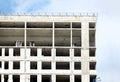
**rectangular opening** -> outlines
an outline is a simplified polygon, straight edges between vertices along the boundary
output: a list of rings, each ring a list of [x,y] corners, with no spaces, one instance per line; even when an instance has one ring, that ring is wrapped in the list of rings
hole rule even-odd
[[[9,48],[5,48],[5,56],[9,56]]]
[[[69,48],[56,48],[56,56],[61,56],[62,57],[71,55],[69,53]]]
[[[95,28],[95,23],[94,22],[90,22],[89,24],[89,28]]]
[[[95,57],[95,50],[97,49],[93,48],[91,48],[90,47],[89,52],[90,57]]]
[[[80,70],[81,68],[81,62],[74,62],[74,69],[76,70]]]
[[[30,52],[31,56],[37,56],[37,48],[31,48],[31,54]]]
[[[81,30],[73,30],[72,33],[73,31],[72,36],[72,45],[75,46],[81,46]]]
[[[13,75],[13,82],[20,82],[20,75]]]
[[[5,66],[4,64],[4,69],[9,69],[9,62],[7,61],[4,62]]]
[[[90,62],[89,65],[90,70],[95,70],[96,68],[96,62]]]
[[[30,82],[37,82],[37,75],[30,75]]]
[[[1,82],[1,74],[0,76],[0,82]]]
[[[55,28],[70,28],[70,22],[55,22]]]
[[[95,46],[95,30],[89,30],[89,46]]]
[[[96,82],[96,75],[90,75],[90,82]]]
[[[72,28],[81,28],[81,22],[73,22],[72,24]]]
[[[13,69],[20,69],[20,62],[18,61],[14,61],[13,64]]]
[[[30,63],[30,69],[37,69],[37,62],[33,61],[31,62]]]
[[[51,79],[51,75],[42,75],[42,82],[52,82]]]
[[[28,22],[27,24],[27,28],[52,28],[52,22]]]
[[[74,77],[75,80],[73,81],[78,82],[82,82],[81,77],[81,75],[75,75],[75,79]]]
[[[42,56],[51,56],[51,48],[42,48]]]
[[[2,68],[2,61],[0,61],[0,68]]]
[[[51,69],[51,62],[42,62],[42,69]]]
[[[56,82],[70,82],[70,76],[68,75],[56,75]]]
[[[79,48],[74,48],[74,56],[76,57],[80,57],[81,55],[81,49]]]
[[[8,75],[4,75],[4,82],[8,82]]]
[[[56,62],[56,69],[62,69],[69,70],[70,68],[69,62]]]
[[[0,22],[0,28],[24,28],[24,23],[22,22]]]
[[[0,56],[2,56],[2,48],[0,48]]]
[[[14,52],[13,56],[20,56],[20,48],[14,48]]]
[[[70,30],[55,30],[55,46],[70,46]]]

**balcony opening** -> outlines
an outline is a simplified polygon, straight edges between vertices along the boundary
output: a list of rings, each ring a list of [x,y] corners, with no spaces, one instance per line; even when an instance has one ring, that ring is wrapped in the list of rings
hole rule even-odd
[[[51,69],[51,62],[42,62],[42,69]]]
[[[4,68],[5,69],[9,69],[9,62],[7,61],[3,62],[5,63]]]
[[[51,79],[51,75],[42,75],[42,82],[52,82]]]
[[[61,70],[59,69],[69,70],[70,68],[69,62],[56,62],[56,69]]]
[[[30,62],[30,69],[37,69],[37,62],[32,62],[34,61]]]
[[[70,55],[69,52],[69,48],[56,48],[56,56],[65,57]]]
[[[1,82],[1,74],[0,76],[0,82]]]
[[[94,47],[95,45],[95,31],[94,30],[90,30],[89,33],[89,46],[90,46]]]
[[[80,57],[81,55],[81,49],[77,48],[75,48],[74,51],[74,56],[76,57]]]
[[[0,56],[2,56],[2,48],[0,48]]]
[[[93,48],[91,48],[90,47],[89,52],[90,57],[95,57],[95,50],[97,49]]]
[[[37,82],[37,75],[30,75],[30,82]]]
[[[20,82],[20,75],[13,75],[13,82]]]
[[[94,22],[90,22],[89,24],[89,28],[95,28],[95,23]]]
[[[20,56],[20,48],[14,48],[14,52],[13,56]]]
[[[5,48],[5,56],[9,56],[9,48]]]
[[[68,22],[55,22],[55,28],[70,28],[70,23]]]
[[[72,45],[75,46],[79,46],[80,48],[81,44],[81,30],[73,30],[72,33],[73,31],[72,36]]]
[[[0,60],[0,70],[2,67],[2,62]]]
[[[20,69],[20,62],[19,61],[15,61],[14,63],[13,61],[13,69]]]
[[[37,48],[31,48],[31,56],[37,56]]]
[[[74,62],[74,69],[76,70],[80,70],[81,68],[81,62]]]
[[[90,82],[96,82],[96,75],[90,75]]]
[[[70,76],[68,75],[56,75],[56,82],[70,82]]]
[[[8,75],[4,75],[4,82],[8,82]]]
[[[81,75],[75,75],[75,82],[82,82],[81,77]]]
[[[90,70],[95,70],[96,68],[96,62],[90,62],[89,65]]]
[[[28,22],[27,24],[27,28],[52,28],[52,22]]]
[[[55,30],[55,46],[70,46],[70,30]]]
[[[73,22],[72,24],[72,28],[81,28],[81,22]]]
[[[51,48],[43,48],[42,51],[42,56],[51,56]]]

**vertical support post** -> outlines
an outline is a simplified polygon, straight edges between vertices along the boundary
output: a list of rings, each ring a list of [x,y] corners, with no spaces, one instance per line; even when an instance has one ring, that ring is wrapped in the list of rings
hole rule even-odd
[[[55,23],[53,21],[52,28],[53,28],[52,33],[52,47],[54,50],[55,44]]]
[[[70,41],[71,43],[70,44],[72,49],[73,44],[72,43],[72,22],[70,22],[70,30],[71,28],[70,32],[71,31],[70,39],[71,37]]]

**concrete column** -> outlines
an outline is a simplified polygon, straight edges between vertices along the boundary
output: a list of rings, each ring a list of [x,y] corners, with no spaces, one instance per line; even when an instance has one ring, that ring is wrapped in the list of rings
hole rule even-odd
[[[71,49],[73,45],[72,44],[72,21],[70,24],[71,32],[70,36],[71,40],[70,38],[71,45]]]
[[[30,75],[25,75],[25,82],[30,82]]]
[[[20,75],[20,82],[25,82],[25,75]]]
[[[23,73],[25,68],[24,62],[25,61],[20,61],[20,69]]]
[[[40,49],[37,49],[37,53],[39,59],[40,58],[42,54],[42,49],[38,48]]]
[[[52,76],[52,81],[50,82],[56,82],[56,75],[54,73]]]
[[[55,61],[56,53],[56,49],[52,49],[51,52],[53,61],[52,62],[52,66],[53,74],[56,68]]]
[[[1,82],[4,82],[4,75],[1,75]]]
[[[74,75],[72,75],[74,74],[70,75],[70,82],[74,82]]]
[[[13,61],[9,61],[9,69],[12,70],[13,70]]]
[[[2,61],[2,70],[4,70],[4,67],[5,61]]]
[[[81,56],[81,65],[82,69],[81,67],[82,73],[82,82],[90,82],[89,79],[89,23],[87,21],[83,21],[85,22],[82,22],[82,29],[81,31],[82,35],[81,33],[82,37],[82,43]]]
[[[2,57],[6,56],[5,55],[5,48],[2,48]]]
[[[13,82],[12,75],[10,73],[9,77],[8,82]]]
[[[37,75],[37,82],[42,82],[41,77],[41,75]]]
[[[25,49],[24,48],[20,48],[20,56],[23,58],[25,58]]]
[[[54,21],[52,25],[53,25],[52,28],[53,26],[52,37],[52,45],[54,49],[55,43],[55,28],[54,30],[55,26]]]
[[[38,66],[38,71],[41,71],[41,61],[38,61],[37,68]]]
[[[11,57],[12,59],[13,55],[13,48],[9,48],[9,57]]]
[[[26,57],[29,58],[30,56],[30,49],[26,49]]]

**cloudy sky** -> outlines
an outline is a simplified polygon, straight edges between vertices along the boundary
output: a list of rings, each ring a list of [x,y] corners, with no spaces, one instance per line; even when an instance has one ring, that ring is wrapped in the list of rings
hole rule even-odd
[[[49,12],[76,12],[74,13],[81,12],[93,12],[98,13],[98,17],[96,30],[96,41],[97,53],[96,51],[97,59],[97,72],[102,81],[100,82],[116,82],[120,81],[120,1],[118,0],[0,0],[0,13],[3,14],[7,14],[26,13],[30,13]]]

